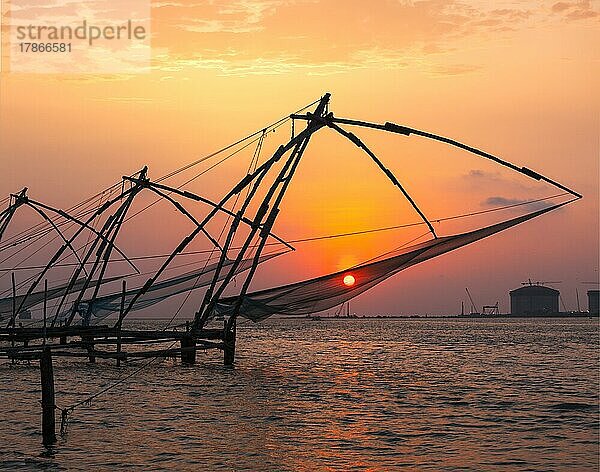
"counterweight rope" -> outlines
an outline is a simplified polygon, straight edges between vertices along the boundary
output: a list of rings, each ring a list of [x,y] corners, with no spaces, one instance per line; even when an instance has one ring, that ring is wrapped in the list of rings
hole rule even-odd
[[[92,400],[113,389],[130,379],[155,362],[160,359],[159,355],[151,358],[145,363],[131,373],[123,377],[112,384],[87,397],[83,400],[77,402],[65,408],[61,408],[57,405],[54,406],[61,411],[61,435],[65,435],[68,428],[68,417],[74,410],[76,408],[82,405],[89,405]],[[168,351],[178,342],[174,340],[165,351]]]

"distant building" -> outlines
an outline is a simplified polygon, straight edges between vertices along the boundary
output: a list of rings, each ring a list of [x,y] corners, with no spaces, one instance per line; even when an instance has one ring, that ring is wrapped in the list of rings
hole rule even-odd
[[[515,316],[531,316],[549,314],[555,314],[559,312],[559,299],[560,291],[539,285],[528,285],[515,290],[510,291],[511,310],[511,314]]]
[[[590,290],[587,292],[588,298],[588,309],[590,314],[599,314],[599,306],[600,290]]]

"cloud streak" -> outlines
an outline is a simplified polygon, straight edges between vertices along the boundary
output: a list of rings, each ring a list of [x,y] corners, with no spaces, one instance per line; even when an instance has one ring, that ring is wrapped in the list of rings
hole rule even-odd
[[[523,26],[534,13],[525,7],[514,8],[511,3],[497,2],[491,8],[469,0],[454,1],[428,0],[413,1],[381,0],[373,7],[356,0],[317,2],[313,0],[249,0],[197,2],[186,3],[173,0],[166,0],[154,5],[155,16],[161,20],[157,22],[156,47],[169,49],[168,55],[161,57],[158,69],[180,70],[184,68],[218,70],[224,75],[279,74],[305,69],[308,74],[333,74],[362,68],[400,69],[408,66],[434,76],[452,76],[474,73],[481,65],[446,56],[461,50],[458,43],[474,36],[503,34]],[[223,55],[224,50],[236,53]]]
[[[600,13],[593,6],[591,0],[582,0],[578,1],[560,1],[552,5],[552,12],[563,17],[567,21],[576,21],[589,19],[598,17]]]
[[[553,204],[546,201],[528,201],[528,200],[511,197],[495,196],[491,196],[482,202],[482,206],[487,207],[491,207],[495,208],[502,207],[518,207],[525,206],[532,210],[539,210],[547,208]]]

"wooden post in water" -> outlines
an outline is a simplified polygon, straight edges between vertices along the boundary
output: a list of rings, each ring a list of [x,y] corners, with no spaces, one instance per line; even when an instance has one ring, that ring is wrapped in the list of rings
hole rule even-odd
[[[13,271],[11,275],[12,283],[12,315],[11,326],[14,331],[16,320],[16,288],[15,275]],[[11,332],[11,347],[15,347],[15,342],[13,337],[14,333]],[[14,365],[15,361],[14,355],[11,359],[11,361]]]
[[[42,434],[44,446],[50,446],[56,442],[55,425],[55,395],[53,369],[52,362],[51,351],[49,347],[44,346],[40,360],[41,383],[42,391]]]
[[[195,340],[193,336],[186,336],[182,337],[180,342],[181,344],[182,351],[181,354],[181,359],[183,364],[191,365],[195,364],[196,358],[196,349],[182,350],[187,348],[195,348],[196,344]]]
[[[48,283],[47,279],[45,279],[44,286],[44,292],[43,313],[43,345],[45,346],[47,342],[47,295]]]
[[[126,282],[124,279],[122,282],[122,293],[120,311],[119,319],[117,325],[117,359],[116,363],[118,368],[121,363],[120,352],[121,354],[121,335],[122,321],[123,315],[125,308],[126,286]]]
[[[68,339],[67,335],[61,335],[59,341],[60,345],[67,345],[68,341]],[[57,322],[59,323],[59,327],[61,327],[63,326],[63,322],[64,321],[60,320]],[[66,325],[65,326],[66,328]]]
[[[235,354],[236,332],[236,318],[234,317],[230,327],[227,325],[230,323],[225,323],[223,335],[224,347],[224,366],[233,366],[235,359]]]
[[[96,358],[94,354],[93,355],[94,345],[94,336],[86,335],[88,336],[82,336],[82,340],[86,345],[86,346],[88,353],[88,358],[90,363],[94,363],[96,362]]]
[[[181,338],[180,343],[182,349],[181,354],[181,358],[182,364],[191,365],[195,364],[196,356],[196,349],[184,350],[186,348],[191,348],[196,346],[196,341],[194,337],[189,334],[189,322],[186,322],[186,336]]]

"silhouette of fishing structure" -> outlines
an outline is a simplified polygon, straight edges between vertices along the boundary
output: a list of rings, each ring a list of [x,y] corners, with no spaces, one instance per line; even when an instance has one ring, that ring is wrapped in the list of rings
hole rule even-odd
[[[0,215],[0,253],[21,244],[27,245],[53,230],[62,243],[59,248],[28,282],[27,289],[18,289],[13,269],[11,296],[0,299],[0,319],[6,323],[0,330],[0,356],[12,361],[40,359],[41,370],[44,444],[55,442],[55,409],[52,357],[83,357],[92,362],[99,358],[116,360],[117,364],[135,358],[179,357],[182,363],[194,364],[197,350],[217,349],[223,351],[224,365],[233,365],[235,357],[237,319],[241,317],[257,322],[272,316],[307,316],[342,305],[402,270],[540,216],[581,198],[580,194],[533,170],[515,165],[492,155],[448,138],[389,122],[382,124],[336,117],[329,109],[329,93],[307,107],[209,156],[221,154],[245,143],[258,143],[253,162],[246,175],[217,202],[198,194],[162,182],[205,159],[196,161],[157,180],[150,180],[147,167],[114,185],[103,202],[94,209],[94,196],[67,211],[29,198],[26,189],[10,196],[7,207]],[[273,232],[282,201],[313,135],[323,129],[332,130],[353,143],[369,157],[406,199],[430,234],[431,239],[382,256],[346,270],[259,291],[249,291],[258,266],[295,248]],[[448,144],[494,162],[537,181],[543,181],[561,190],[560,194],[547,198],[568,197],[565,201],[473,231],[446,236],[438,236],[431,221],[397,178],[361,139],[345,127],[367,128],[408,137],[419,136]],[[126,277],[142,273],[135,263],[142,258],[130,258],[116,243],[134,202],[143,193],[149,193],[170,205],[193,225],[193,230],[182,239],[144,283],[134,288],[127,288]],[[171,297],[200,289],[206,290],[191,322],[158,330],[123,328],[123,322],[132,312],[146,308]],[[176,257],[184,254],[192,242],[202,235],[212,246],[210,254],[216,254],[216,261],[174,277],[164,277]],[[289,120],[292,124],[292,137],[259,166],[257,156],[267,132]],[[14,215],[22,207],[31,208],[43,222],[3,242],[4,235]],[[57,267],[71,270],[65,283],[48,287],[48,273]],[[42,305],[43,324],[23,326],[31,308]],[[133,273],[108,276],[110,265],[116,261],[126,264]],[[219,236],[212,235],[211,224],[219,216],[227,219]],[[189,205],[204,205],[208,211],[203,218],[195,217]],[[106,293],[102,287],[120,281],[122,289]],[[214,319],[223,320],[223,326],[215,328],[208,324]],[[117,316],[114,324],[102,324],[112,313]],[[87,242],[79,248],[76,243],[87,233]],[[280,250],[268,253],[266,248],[277,244]],[[76,260],[68,265],[63,261],[70,255]],[[303,129],[296,133],[296,123],[305,123]],[[67,225],[74,229],[69,235],[63,230]],[[475,212],[448,218],[464,217],[481,213]],[[62,411],[64,421],[71,408]],[[55,303],[51,313],[48,307],[50,302]]]

